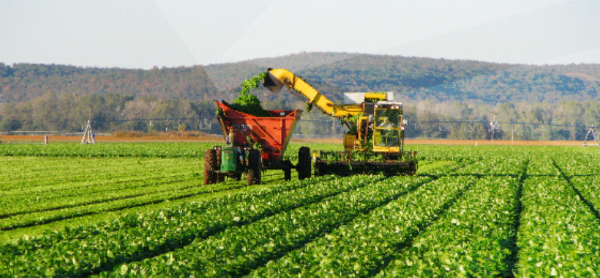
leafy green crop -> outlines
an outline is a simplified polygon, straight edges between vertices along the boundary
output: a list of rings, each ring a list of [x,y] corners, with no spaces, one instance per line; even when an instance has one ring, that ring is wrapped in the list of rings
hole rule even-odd
[[[248,80],[243,81],[241,85],[241,90],[238,97],[234,100],[230,107],[235,110],[259,117],[270,117],[273,115],[271,113],[263,109],[260,100],[256,96],[249,93],[256,88],[258,88],[260,84],[268,73],[264,72],[255,76]]]
[[[489,146],[413,146],[419,153],[421,163],[417,176],[386,177],[382,176],[314,177],[304,180],[284,181],[281,170],[265,171],[265,184],[246,187],[241,180],[202,186],[203,152],[214,143],[144,143],[140,144],[58,145],[0,145],[0,240],[0,277],[82,276],[233,277],[378,277],[593,277],[600,276],[600,174],[600,148]],[[292,143],[286,155],[295,165],[301,144]],[[341,150],[341,144],[310,144],[311,149]]]

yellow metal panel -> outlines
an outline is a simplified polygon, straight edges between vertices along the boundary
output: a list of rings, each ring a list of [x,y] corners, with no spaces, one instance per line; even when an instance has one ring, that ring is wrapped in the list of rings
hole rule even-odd
[[[387,98],[387,93],[383,92],[378,93],[374,92],[370,92],[372,93],[366,93],[365,95],[365,99],[373,99],[386,100]]]
[[[303,80],[288,70],[282,69],[273,69],[269,71],[274,77],[278,79],[286,86],[293,89],[308,99],[310,103],[314,104],[324,112],[332,116],[339,117],[356,115],[362,112],[362,107],[359,105],[351,105],[337,106],[314,88]]]
[[[344,141],[343,139],[344,149],[347,150],[353,150],[354,148],[354,144],[357,138],[356,134],[344,134]]]
[[[373,146],[373,151],[376,152],[399,152],[400,150],[400,148],[398,147],[391,147],[377,146]]]

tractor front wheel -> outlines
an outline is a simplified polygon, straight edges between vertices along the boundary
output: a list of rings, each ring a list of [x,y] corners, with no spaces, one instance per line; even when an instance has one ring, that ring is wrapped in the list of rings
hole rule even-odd
[[[253,184],[260,184],[261,182],[261,172],[262,168],[261,161],[261,156],[260,151],[256,150],[251,150],[248,156],[248,164],[247,181],[247,185],[249,186]]]
[[[221,165],[221,161],[222,157],[221,156],[221,149],[219,148],[217,149],[216,150],[216,158],[217,162],[216,169],[220,170]],[[217,183],[222,182],[225,180],[225,174],[217,173],[216,174],[216,181]]]
[[[217,178],[217,174],[211,171],[217,170],[217,159],[216,152],[214,149],[210,149],[205,152],[204,159],[204,185],[214,184],[216,182]]]

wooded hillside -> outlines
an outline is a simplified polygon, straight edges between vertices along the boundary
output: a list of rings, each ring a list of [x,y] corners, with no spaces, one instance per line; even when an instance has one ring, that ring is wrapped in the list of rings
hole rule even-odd
[[[404,101],[407,107],[423,103],[448,103],[444,107],[454,107],[452,103],[467,104],[474,113],[462,116],[463,120],[505,103],[512,103],[528,111],[538,106],[548,110],[545,114],[559,114],[566,101],[575,101],[579,107],[596,107],[600,97],[600,64],[552,66],[540,66],[490,63],[486,62],[347,53],[301,53],[281,57],[256,59],[242,62],[191,67],[140,69],[98,68],[61,65],[19,64],[8,65],[0,63],[0,127],[3,131],[26,130],[80,131],[83,119],[87,119],[87,113],[92,110],[93,118],[100,130],[111,131],[120,129],[151,130],[149,123],[135,123],[130,120],[149,118],[186,118],[213,115],[214,107],[211,100],[218,99],[230,100],[236,97],[242,81],[264,71],[269,67],[286,68],[300,76],[332,100],[341,101],[343,92],[372,91],[393,91],[397,100]],[[268,108],[302,108],[295,97],[284,90],[274,97],[265,89],[255,92]],[[587,113],[589,121],[594,121],[594,113],[581,111],[581,115]],[[306,114],[306,118],[323,118]],[[413,115],[415,121],[420,115]],[[557,119],[547,119],[546,123]],[[190,127],[197,125],[189,122]],[[457,111],[446,111],[450,114]]]

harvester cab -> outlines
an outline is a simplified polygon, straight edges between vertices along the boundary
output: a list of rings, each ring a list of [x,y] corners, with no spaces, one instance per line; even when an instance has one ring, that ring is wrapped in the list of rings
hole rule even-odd
[[[374,106],[374,111],[373,138],[372,147],[374,152],[398,152],[402,151],[403,141],[404,124],[402,116],[402,103],[398,102],[385,102],[379,101]]]

